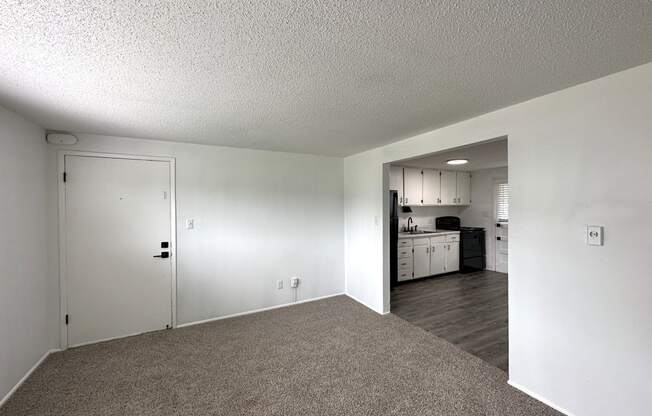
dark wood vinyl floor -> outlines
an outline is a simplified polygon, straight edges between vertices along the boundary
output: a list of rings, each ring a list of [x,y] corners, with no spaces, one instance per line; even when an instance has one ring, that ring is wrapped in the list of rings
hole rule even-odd
[[[457,274],[402,283],[391,290],[391,312],[399,317],[452,343],[464,350],[507,372],[508,366],[508,325],[507,274],[489,271],[467,274]]]

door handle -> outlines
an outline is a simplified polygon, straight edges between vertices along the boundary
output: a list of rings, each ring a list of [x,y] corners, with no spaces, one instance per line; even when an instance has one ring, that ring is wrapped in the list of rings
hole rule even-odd
[[[163,253],[162,251],[160,255],[155,255],[152,257],[157,258],[169,258],[169,252],[165,251]]]

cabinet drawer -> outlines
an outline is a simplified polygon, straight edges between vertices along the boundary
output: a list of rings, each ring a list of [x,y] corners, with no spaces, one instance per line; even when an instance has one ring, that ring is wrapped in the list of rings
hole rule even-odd
[[[458,242],[460,241],[460,237],[459,234],[452,234],[446,236],[446,242]]]
[[[410,247],[408,248],[399,248],[398,251],[398,258],[411,258],[412,256],[412,248]]]
[[[399,239],[398,242],[398,248],[411,247],[412,247],[412,239]]]
[[[414,246],[426,246],[430,245],[430,239],[428,238],[414,238],[413,241]]]
[[[412,272],[411,270],[409,271],[399,271],[398,274],[397,280],[399,281],[403,281],[412,279]]]
[[[413,261],[411,257],[409,258],[399,258],[398,261],[398,270],[401,271],[407,271],[409,270],[411,272],[413,268]]]
[[[442,243],[446,242],[446,237],[445,235],[441,235],[439,236],[435,236],[430,238],[430,242],[431,244]]]

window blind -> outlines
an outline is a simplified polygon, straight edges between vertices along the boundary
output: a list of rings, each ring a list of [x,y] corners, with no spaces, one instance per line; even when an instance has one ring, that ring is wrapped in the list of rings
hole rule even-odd
[[[496,206],[496,214],[498,222],[509,222],[509,187],[508,183],[501,183],[497,185]]]

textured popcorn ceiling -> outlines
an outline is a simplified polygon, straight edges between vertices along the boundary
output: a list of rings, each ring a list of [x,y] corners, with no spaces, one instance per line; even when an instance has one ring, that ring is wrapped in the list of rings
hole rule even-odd
[[[191,1],[3,0],[0,5],[0,103],[51,129],[331,155],[346,155],[378,146],[652,60],[652,2],[611,0],[515,1],[309,1],[275,0]]]

